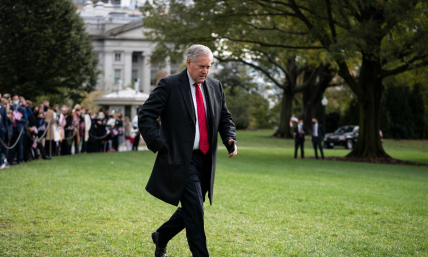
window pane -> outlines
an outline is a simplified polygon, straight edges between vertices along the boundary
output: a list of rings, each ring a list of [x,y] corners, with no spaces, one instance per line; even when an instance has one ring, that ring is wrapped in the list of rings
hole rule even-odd
[[[121,53],[115,53],[115,61],[119,62],[120,60],[121,62]]]
[[[119,81],[121,77],[121,70],[115,70],[114,75],[114,82],[115,84],[119,84]]]
[[[131,77],[133,82],[135,82],[138,77],[138,71],[136,70],[132,70],[132,74]]]

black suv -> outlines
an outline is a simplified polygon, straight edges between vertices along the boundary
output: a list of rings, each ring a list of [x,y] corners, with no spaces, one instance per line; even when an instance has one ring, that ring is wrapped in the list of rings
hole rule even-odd
[[[348,126],[344,126],[339,128],[333,133],[329,133],[325,135],[324,139],[325,147],[328,148],[333,148],[333,147],[338,145],[343,146],[348,149],[352,149],[355,143],[357,142],[359,133],[359,126],[349,125]],[[383,135],[381,131],[380,132],[381,141],[383,141]]]

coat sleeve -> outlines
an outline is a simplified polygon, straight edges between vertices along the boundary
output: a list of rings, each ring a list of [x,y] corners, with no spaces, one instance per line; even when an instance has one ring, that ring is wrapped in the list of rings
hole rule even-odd
[[[163,136],[159,134],[158,124],[157,119],[165,109],[168,102],[169,92],[168,82],[166,78],[163,78],[159,83],[155,89],[152,92],[149,97],[140,109],[138,113],[138,124],[139,130],[147,145],[148,149],[155,153],[161,149],[165,142],[165,140]]]
[[[220,119],[219,128],[218,130],[222,139],[223,143],[226,147],[227,149],[229,146],[228,142],[231,138],[232,139],[236,142],[236,128],[234,122],[233,124],[232,116],[228,109],[227,108],[226,101],[226,97],[223,90],[221,83],[218,83],[221,85],[219,85],[221,92],[221,108]]]

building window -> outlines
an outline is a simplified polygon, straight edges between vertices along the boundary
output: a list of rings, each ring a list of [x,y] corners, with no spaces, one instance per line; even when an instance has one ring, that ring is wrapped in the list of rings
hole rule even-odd
[[[115,53],[115,60],[116,62],[120,62],[121,60],[121,53]]]
[[[120,69],[116,69],[114,72],[114,82],[115,84],[119,84],[119,82],[121,79],[121,71]]]
[[[156,77],[157,71],[155,70],[151,70],[151,80],[150,78],[151,82],[151,84],[153,87],[156,83]]]
[[[134,63],[138,63],[138,55],[137,54],[133,54],[132,57],[132,62]]]
[[[137,82],[136,81],[138,78],[138,71],[136,70],[132,70],[131,78],[133,82]]]

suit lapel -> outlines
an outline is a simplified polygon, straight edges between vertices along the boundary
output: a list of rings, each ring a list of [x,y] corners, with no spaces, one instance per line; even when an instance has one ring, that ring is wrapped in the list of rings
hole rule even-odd
[[[213,100],[214,95],[213,86],[207,81],[209,80],[205,80],[204,85],[205,85],[204,90],[206,93],[205,95],[207,99],[208,99],[207,104],[209,107],[209,121],[210,127],[212,127],[214,123],[213,122],[215,119],[214,98]]]
[[[190,86],[187,73],[187,67],[186,69],[182,71],[179,78],[180,82],[179,87],[184,101],[187,109],[191,118],[194,123],[196,123],[196,121],[195,112],[193,107]]]

